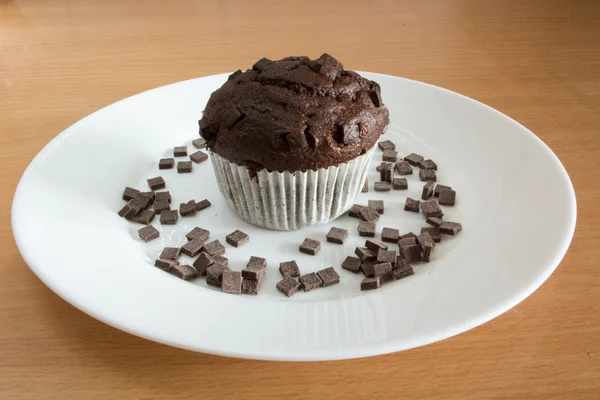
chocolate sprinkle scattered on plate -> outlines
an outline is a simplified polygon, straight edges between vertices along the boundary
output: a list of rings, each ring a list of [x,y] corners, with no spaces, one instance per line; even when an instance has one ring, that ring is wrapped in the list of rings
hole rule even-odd
[[[446,189],[453,189],[449,186],[438,184],[437,184],[434,191],[434,196],[437,197],[438,197],[441,190]]]
[[[328,242],[339,244],[343,244],[346,239],[348,236],[348,230],[342,228],[332,227],[328,233],[327,232],[326,238]]]
[[[222,274],[222,279],[221,288],[223,292],[228,293],[240,294],[242,287],[242,276],[240,271],[225,270]]]
[[[437,170],[437,164],[433,161],[431,159],[427,159],[419,162],[418,166],[422,169],[428,169]]]
[[[388,246],[382,243],[372,240],[366,240],[365,243],[365,247],[377,253],[381,250],[387,250]]]
[[[179,161],[177,164],[177,169],[178,173],[191,173],[192,171],[192,162],[190,161]]]
[[[235,247],[239,247],[249,241],[249,236],[245,233],[239,230],[236,230],[230,234],[226,236],[226,242],[231,245]]]
[[[439,228],[433,227],[424,227],[422,228],[421,229],[421,234],[427,232],[428,232],[432,239],[437,243],[441,242],[441,236]]]
[[[368,206],[366,207],[362,207],[359,212],[359,217],[362,221],[373,222],[377,222],[380,218],[380,216],[376,209],[372,207]]]
[[[444,205],[453,206],[455,205],[456,193],[454,190],[450,189],[441,189],[439,193],[439,204]]]
[[[391,190],[391,184],[388,182],[375,182],[374,185],[374,191],[379,192],[386,192]]]
[[[385,151],[391,150],[392,151],[396,149],[396,147],[394,143],[388,140],[384,140],[386,141],[382,141],[378,142],[378,146],[380,150]]]
[[[419,177],[421,181],[431,181],[436,182],[436,172],[433,170],[425,169],[421,169],[419,172]]]
[[[419,154],[413,153],[409,155],[405,157],[404,156],[404,161],[408,162],[410,165],[414,166],[418,166],[419,162],[423,160],[425,158]]]
[[[280,263],[279,270],[282,277],[299,277],[300,273],[299,268],[295,260],[290,260],[292,261],[282,262]]]
[[[360,222],[358,226],[358,230],[359,236],[368,237],[373,237],[375,236],[376,228],[376,223],[374,222],[360,221]]]
[[[342,268],[348,270],[352,272],[357,273],[360,271],[360,268],[362,261],[358,258],[350,256],[347,256],[345,260],[341,263]]]
[[[408,189],[408,183],[406,178],[393,178],[392,182],[392,186],[394,190],[404,190]]]
[[[430,199],[433,195],[434,187],[435,183],[431,181],[427,181],[429,182],[426,182],[422,189],[422,194],[421,198],[422,200],[426,200]]]
[[[174,166],[174,158],[163,158],[159,160],[159,169],[161,170],[172,169]]]
[[[429,201],[425,201],[421,202],[420,207],[422,212],[425,216],[426,218],[431,217],[437,217],[441,218],[444,215],[441,209],[438,204],[435,200],[431,200]]]
[[[435,217],[430,217],[426,218],[426,223],[433,226],[437,228],[438,227],[442,225],[443,221],[441,218]]]
[[[176,157],[180,157],[187,156],[187,146],[176,146],[178,147],[174,147],[174,156]]]
[[[311,255],[315,255],[319,252],[321,245],[320,241],[314,240],[315,239],[306,238],[303,242],[299,247],[299,251],[303,253]]]
[[[206,241],[211,233],[207,230],[203,229],[199,227],[196,227],[186,234],[186,238],[189,240],[198,239],[202,241]]]
[[[181,279],[185,280],[189,280],[193,279],[197,277],[197,270],[188,265],[182,265],[176,264],[178,265],[174,265],[171,271],[173,274]]]
[[[409,197],[407,197],[405,204],[404,210],[418,213],[419,211],[420,200],[415,200]]]
[[[163,225],[174,225],[177,223],[178,219],[178,211],[176,210],[163,210],[160,215],[160,223]]]
[[[172,247],[165,247],[162,251],[159,257],[160,259],[177,260],[179,257],[181,250],[180,248]]]
[[[390,242],[395,243],[398,241],[399,237],[399,231],[398,229],[383,227],[381,237],[383,242]]]
[[[462,229],[462,225],[459,223],[444,221],[440,227],[439,228],[439,232],[443,234],[454,236],[459,233]]]
[[[140,193],[140,191],[136,189],[130,187],[126,187],[124,190],[122,197],[123,200],[128,201],[132,200],[136,195]]]
[[[384,214],[384,201],[382,200],[368,200],[368,206],[375,208],[376,211],[380,214]]]
[[[200,211],[211,206],[211,202],[209,200],[205,199],[198,202],[196,204],[196,210],[199,211]]]
[[[174,260],[162,259],[156,259],[154,265],[160,269],[164,271],[170,272],[175,265],[179,264],[178,262]]]
[[[221,243],[219,240],[215,240],[211,242],[204,245],[204,248],[207,253],[212,256],[216,255],[220,255],[225,253],[226,249]]]
[[[299,280],[302,285],[304,292],[308,292],[312,290],[316,289],[322,286],[323,283],[321,279],[317,274],[318,273],[308,273],[310,274],[303,275],[299,277]]]
[[[322,282],[322,287],[326,287],[334,285],[339,283],[340,281],[340,277],[333,267],[329,267],[329,268],[324,269],[317,272],[317,276],[318,275]]]
[[[384,152],[383,150],[382,157],[383,161],[392,162],[394,162],[394,164],[397,160],[398,152],[394,150],[385,150]]]
[[[145,242],[148,242],[159,237],[160,235],[159,231],[151,225],[148,225],[138,230],[139,237]]]
[[[215,263],[215,260],[211,256],[204,252],[201,252],[197,259],[194,261],[193,265],[196,270],[197,270],[199,275],[201,276],[206,274],[206,269]]]
[[[370,290],[379,289],[381,285],[380,284],[380,278],[378,277],[375,277],[371,278],[366,278],[362,280],[361,285],[361,291],[365,291]]]
[[[197,164],[207,160],[208,159],[208,155],[202,151],[201,152],[200,150],[195,152],[190,155],[190,160]]]
[[[295,279],[290,276],[286,276],[276,284],[276,289],[288,297],[290,297],[294,294],[299,291],[302,285]]]
[[[204,243],[201,240],[197,239],[193,239],[182,246],[181,251],[182,253],[187,255],[191,257],[195,257],[197,255],[202,251]]]
[[[400,161],[395,164],[395,168],[399,175],[409,175],[413,174],[413,170],[410,164],[406,161]]]

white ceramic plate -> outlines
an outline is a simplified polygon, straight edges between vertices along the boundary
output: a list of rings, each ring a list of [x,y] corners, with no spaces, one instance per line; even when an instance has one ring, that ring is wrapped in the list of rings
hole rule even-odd
[[[139,336],[185,349],[238,357],[284,360],[329,360],[370,356],[413,348],[456,335],[500,315],[527,297],[547,279],[565,254],[573,234],[576,220],[576,199],[568,175],[553,152],[531,132],[508,117],[476,101],[437,87],[386,75],[364,73],[380,84],[393,121],[384,138],[394,141],[401,156],[415,151],[439,163],[438,182],[457,189],[457,205],[443,208],[447,220],[462,222],[464,230],[458,237],[447,237],[436,247],[432,263],[416,266],[416,275],[370,292],[359,291],[361,277],[339,268],[342,260],[365,241],[356,234],[357,220],[344,215],[331,224],[286,233],[257,229],[236,217],[218,191],[210,162],[194,166],[193,174],[177,174],[176,170],[159,171],[157,165],[159,158],[172,155],[173,146],[188,144],[197,137],[197,121],[210,94],[224,82],[227,75],[210,76],[165,86],[125,99],[86,117],[56,137],[34,159],[22,177],[15,196],[12,213],[14,236],[24,259],[39,278],[65,300],[103,322]],[[241,270],[251,254],[268,258],[268,272],[259,296],[222,294],[201,280],[187,283],[152,266],[162,246],[184,244],[184,234],[196,226],[204,227],[225,244],[225,235],[238,228],[250,234],[250,242],[240,248],[226,247],[232,268]],[[176,226],[162,226],[155,220],[162,237],[146,245],[137,236],[138,226],[116,216],[124,186],[146,189],[145,178],[163,175],[176,205],[186,200],[208,198],[214,205],[194,217],[182,218]],[[334,265],[341,276],[341,284],[287,298],[275,290],[279,262],[296,259],[303,274]],[[364,205],[368,199],[384,199],[386,208],[378,227],[397,227],[404,233],[425,227],[423,215],[402,211],[406,195],[419,198],[422,184],[415,174],[409,178],[409,191],[361,193],[355,201]],[[343,246],[325,242],[325,235],[331,226],[349,228],[351,235]],[[316,257],[300,253],[297,246],[306,237],[322,240],[322,249]],[[375,168],[382,155],[377,149],[369,176],[370,183],[378,180]]]

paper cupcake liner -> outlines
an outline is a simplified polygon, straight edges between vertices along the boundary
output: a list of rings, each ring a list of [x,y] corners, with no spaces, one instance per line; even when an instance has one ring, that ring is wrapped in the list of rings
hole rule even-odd
[[[374,147],[366,153],[347,163],[312,171],[289,173],[291,172],[269,172],[262,170],[251,176],[247,168],[230,162],[215,153],[210,154],[220,191],[227,200],[229,205],[241,218],[254,225],[275,230],[295,230],[306,226],[326,223],[338,217],[352,206],[355,198],[362,189],[369,165],[374,152]]]

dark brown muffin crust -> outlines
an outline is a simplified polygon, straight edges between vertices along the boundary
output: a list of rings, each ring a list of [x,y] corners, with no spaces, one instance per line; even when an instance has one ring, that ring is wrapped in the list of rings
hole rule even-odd
[[[258,61],[251,70],[243,72],[239,70],[232,74],[224,85],[212,94],[199,122],[201,135],[207,142],[208,148],[229,161],[256,170],[265,168],[269,171],[299,171],[314,170],[348,162],[372,148],[389,123],[389,112],[381,100],[380,88],[378,84],[362,77],[354,71],[344,70],[342,64],[326,53],[313,61],[306,57],[288,57],[274,62],[264,58]]]

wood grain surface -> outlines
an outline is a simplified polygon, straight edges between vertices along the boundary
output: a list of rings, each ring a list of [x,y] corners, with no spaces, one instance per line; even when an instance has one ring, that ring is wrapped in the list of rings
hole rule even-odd
[[[2,253],[0,287],[0,399],[285,399],[427,398],[434,399],[600,399],[600,1],[546,0],[483,1],[475,0],[399,1],[310,0],[294,1],[191,0],[165,1],[107,0],[0,0],[0,247]],[[153,343],[111,328],[82,313],[51,292],[28,269],[18,252],[11,232],[10,209],[16,185],[27,164],[49,140],[82,117],[121,98],[167,83],[248,67],[262,55],[274,59],[293,54],[316,57],[325,51],[335,55],[349,68],[398,75],[442,86],[482,101],[523,123],[545,141],[562,161],[574,182],[578,203],[578,221],[575,238],[563,262],[546,283],[527,300],[495,320],[462,335],[418,349],[378,357],[341,362],[299,363],[259,362],[198,354]]]

